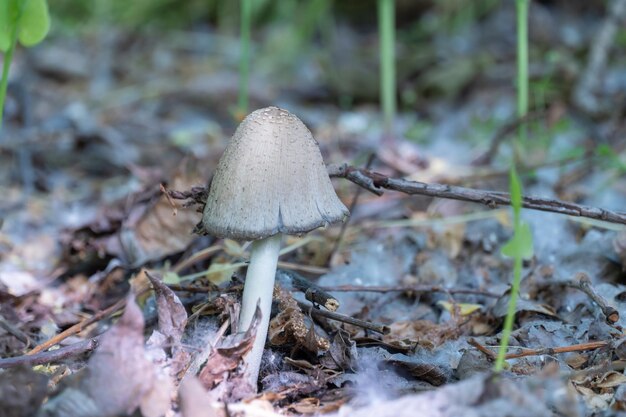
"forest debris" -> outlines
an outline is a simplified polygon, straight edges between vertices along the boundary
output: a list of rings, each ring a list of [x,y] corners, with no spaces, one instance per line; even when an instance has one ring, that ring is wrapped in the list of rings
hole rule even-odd
[[[394,344],[403,341],[412,345],[419,345],[431,349],[439,346],[447,340],[456,339],[459,334],[459,330],[456,326],[449,323],[441,324],[437,324],[427,320],[416,320],[412,321],[400,321],[393,323],[389,326],[390,332],[383,337],[384,342]]]
[[[622,231],[617,234],[613,240],[613,247],[617,256],[621,263],[623,270],[626,270],[626,231]]]
[[[31,355],[27,355],[5,358],[0,358],[0,369],[2,368],[7,369],[22,366],[32,366],[52,363],[70,358],[74,358],[78,356],[95,350],[98,345],[99,337],[96,337],[56,349],[37,353]]]
[[[36,412],[46,396],[48,378],[40,373],[35,372],[27,366],[23,366],[2,373],[0,379],[0,403],[1,407],[0,414],[4,417],[14,417],[33,416]]]
[[[318,309],[311,305],[298,301],[298,305],[308,313],[314,316],[318,316],[342,322],[381,334],[387,334],[389,331],[389,327],[385,325],[366,321],[354,318],[346,315]]]
[[[179,386],[179,398],[182,415],[184,417],[221,417],[225,415],[225,408],[216,409],[207,392],[200,381],[195,376],[191,376],[184,379]]]
[[[245,380],[242,375],[238,370],[243,358],[251,349],[260,319],[261,313],[260,309],[257,307],[253,320],[248,330],[244,333],[237,333],[226,337],[219,342],[218,346],[214,347],[198,377],[203,386],[210,390],[214,389],[217,385],[225,381],[231,382],[235,384],[246,384]],[[246,388],[244,386],[242,390],[250,389],[249,393],[256,392],[250,387]],[[224,395],[230,395],[227,391]]]
[[[278,269],[276,273],[276,280],[281,286],[288,289],[292,288],[301,291],[305,294],[305,298],[315,304],[318,304],[330,311],[336,311],[339,306],[339,301],[333,296],[320,287],[311,282],[299,274],[295,272],[282,269]]]
[[[67,389],[47,403],[43,408],[44,412],[51,416],[78,402],[87,411],[81,415],[93,417],[106,417],[114,415],[132,414],[139,407],[145,417],[160,417],[170,408],[173,385],[169,377],[151,362],[151,353],[145,350],[143,341],[144,321],[143,316],[132,295],[128,296],[124,313],[116,324],[103,336],[99,347],[89,360],[84,376],[79,380],[77,387]]]
[[[183,349],[181,341],[184,333],[187,322],[187,313],[180,300],[173,291],[164,284],[161,279],[145,271],[155,291],[156,296],[158,320],[158,330],[154,331],[147,344],[157,340],[160,334],[164,339],[157,346],[164,348],[169,348],[171,355],[172,375],[175,376],[187,366],[189,359],[189,355],[187,351]]]
[[[280,313],[271,320],[268,334],[268,338],[271,344],[278,346],[289,344],[295,344],[316,355],[321,351],[327,351],[330,347],[328,340],[316,334],[313,323],[306,324],[305,316],[297,303],[288,291],[280,288],[278,295]]]
[[[419,380],[427,382],[435,386],[440,386],[450,381],[452,371],[436,364],[424,361],[417,360],[402,354],[395,354],[386,359],[385,362],[405,371],[415,378]]]
[[[516,313],[524,312],[533,313],[538,313],[553,318],[558,318],[557,314],[551,306],[539,303],[527,298],[519,297],[516,306]],[[496,304],[492,307],[491,312],[495,317],[500,318],[506,316],[507,312],[510,295],[510,290],[497,300]]]

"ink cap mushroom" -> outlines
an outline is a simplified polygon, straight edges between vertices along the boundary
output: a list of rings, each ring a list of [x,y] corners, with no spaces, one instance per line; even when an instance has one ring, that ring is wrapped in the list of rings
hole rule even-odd
[[[262,355],[268,329],[277,263],[283,234],[300,235],[320,227],[345,220],[350,213],[336,194],[329,177],[317,142],[309,130],[300,119],[286,110],[276,107],[267,107],[253,112],[242,121],[227,146],[219,162],[212,181],[200,225],[203,232],[217,237],[248,241],[253,241],[243,294],[239,325],[240,330],[245,331],[251,324],[258,304],[262,314],[252,349],[245,358],[246,376],[251,385],[256,388]]]

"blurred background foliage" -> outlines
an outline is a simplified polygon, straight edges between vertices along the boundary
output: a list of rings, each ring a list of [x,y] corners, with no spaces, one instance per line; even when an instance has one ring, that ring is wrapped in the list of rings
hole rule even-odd
[[[325,81],[316,92],[321,100],[333,99],[345,108],[356,102],[378,102],[378,44],[376,0],[254,0],[252,15],[252,50],[253,76],[280,76],[284,87],[303,77],[301,73],[315,71],[310,76]],[[397,93],[400,109],[424,110],[431,98],[460,99],[469,87],[479,85],[488,67],[490,81],[499,78],[513,89],[512,68],[499,68],[503,64],[513,64],[515,51],[514,0],[396,0]],[[55,0],[50,6],[53,22],[53,36],[69,36],[106,31],[107,26],[132,33],[161,33],[164,39],[206,31],[223,39],[236,39],[239,33],[240,2],[219,0],[137,0],[130,2],[123,0]],[[545,22],[530,22],[531,99],[531,108],[541,107],[570,88],[577,65],[585,58],[590,34],[580,33],[571,36],[574,41],[565,44],[555,25],[561,22],[549,19]],[[559,9],[559,16],[587,14],[591,18],[604,16],[607,0],[535,0],[531,6],[544,10]],[[232,42],[231,52],[224,59],[236,62],[239,46]],[[497,38],[484,41],[476,40],[485,34]],[[620,37],[626,39],[625,30]]]

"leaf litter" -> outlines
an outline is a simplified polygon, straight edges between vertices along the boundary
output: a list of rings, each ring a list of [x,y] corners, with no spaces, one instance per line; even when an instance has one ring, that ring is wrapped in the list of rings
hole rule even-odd
[[[247,246],[191,234],[200,216],[192,201],[185,205],[162,191],[190,191],[200,197],[234,124],[218,97],[236,94],[232,68],[223,68],[191,44],[187,54],[168,40],[153,51],[139,45],[155,41],[147,34],[138,34],[126,49],[117,46],[112,90],[93,102],[80,93],[86,83],[95,83],[94,61],[74,51],[91,51],[89,39],[52,38],[34,57],[32,92],[37,104],[35,129],[20,125],[20,103],[8,106],[0,164],[9,168],[0,172],[0,346],[1,357],[22,360],[34,347],[91,317],[99,317],[55,343],[68,354],[41,365],[12,368],[0,372],[0,402],[5,415],[111,416],[138,413],[147,416],[268,415],[288,414],[452,416],[578,416],[607,415],[625,410],[623,313],[611,324],[602,303],[621,313],[626,302],[624,230],[553,214],[527,211],[522,214],[533,235],[535,257],[526,263],[506,372],[496,377],[490,373],[509,296],[510,262],[499,254],[512,234],[506,211],[494,211],[474,220],[475,205],[388,193],[380,197],[363,195],[335,253],[330,253],[340,228],[318,231],[310,240],[280,258],[320,288],[347,286],[347,291],[328,290],[345,316],[386,325],[391,331],[381,335],[353,324],[310,313],[297,302],[307,302],[306,291],[291,285],[278,288],[270,338],[265,352],[259,393],[243,384],[241,358],[250,347],[251,336],[234,332]],[[506,166],[506,155],[494,155],[491,177],[469,163],[470,157],[490,146],[483,139],[514,115],[510,97],[497,84],[509,66],[486,66],[489,57],[471,55],[486,45],[506,56],[511,40],[502,23],[511,21],[505,6],[486,17],[483,28],[468,29],[463,47],[437,34],[436,45],[451,54],[442,61],[434,51],[404,52],[424,60],[425,77],[414,78],[400,67],[403,84],[434,99],[427,105],[418,102],[419,115],[404,113],[398,116],[397,130],[417,135],[425,126],[430,138],[420,137],[420,156],[427,167],[410,175],[415,180],[457,183],[472,180],[482,188],[504,189],[507,177],[495,175]],[[315,108],[310,102],[324,81],[309,75],[303,77],[298,90],[277,94],[272,80],[254,84],[253,98],[267,105],[281,100],[311,126],[329,162],[358,164],[361,149],[380,147],[376,113],[366,104],[345,112],[328,103]],[[612,170],[593,169],[585,161],[537,170],[527,192],[611,208],[624,207],[624,183]],[[576,117],[567,116],[547,152],[556,157],[570,146],[587,146]],[[13,158],[22,145],[36,162],[34,191],[25,195],[20,170]],[[341,22],[348,50],[368,58],[368,42]],[[578,53],[591,35],[580,30],[580,38],[561,51],[566,61]],[[392,155],[387,165],[375,160],[374,170],[391,173],[408,167]],[[535,3],[533,18],[560,21],[567,18]],[[586,273],[596,298],[569,283],[581,272]],[[566,35],[559,24],[541,25],[559,32],[536,41],[547,46]],[[345,202],[355,194],[353,186],[338,179],[334,184]],[[616,117],[599,122],[601,131],[624,132]],[[201,31],[202,44],[226,48],[215,33]],[[154,62],[155,78],[147,86],[140,62]],[[362,71],[349,80],[371,86],[373,71]],[[338,71],[350,75],[347,53],[336,58]],[[158,54],[168,55],[187,70],[178,74]],[[93,338],[97,342],[95,350],[71,350]],[[450,58],[460,54],[462,64],[447,73]],[[333,79],[328,88],[332,94],[346,87]],[[125,307],[96,316],[125,298]],[[374,99],[371,88],[362,90],[360,100]],[[24,68],[26,57],[18,52],[15,68]],[[502,37],[485,36],[486,30],[496,30]]]

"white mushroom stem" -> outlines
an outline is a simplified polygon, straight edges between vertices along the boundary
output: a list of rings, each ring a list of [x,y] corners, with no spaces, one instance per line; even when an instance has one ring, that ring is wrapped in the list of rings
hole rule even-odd
[[[243,358],[246,365],[246,376],[255,389],[257,383],[263,351],[268,331],[276,270],[282,237],[281,233],[261,240],[254,241],[252,245],[251,254],[244,287],[239,324],[240,331],[246,331],[252,322],[258,302],[262,315],[253,344],[252,350]]]

